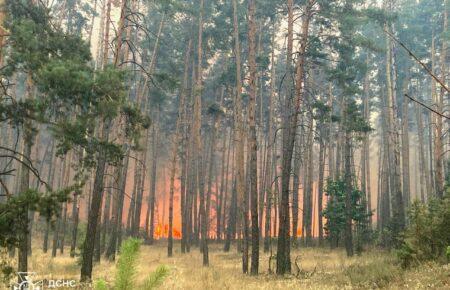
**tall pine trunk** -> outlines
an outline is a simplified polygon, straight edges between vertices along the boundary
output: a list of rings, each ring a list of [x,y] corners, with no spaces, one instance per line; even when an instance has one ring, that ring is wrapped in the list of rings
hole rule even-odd
[[[237,0],[232,0],[233,8],[233,27],[234,49],[236,65],[236,94],[234,108],[235,120],[234,118],[235,134],[234,140],[235,156],[235,173],[236,179],[235,187],[237,196],[236,201],[239,206],[239,215],[241,224],[246,224],[245,217],[246,207],[244,203],[245,198],[244,166],[244,131],[242,115],[242,86],[241,63],[241,50],[239,36],[238,7]],[[244,238],[244,246],[242,260],[242,269],[244,273],[248,273],[248,248],[247,246],[248,240],[246,236]]]
[[[257,76],[256,57],[256,50],[255,37],[256,32],[255,13],[256,7],[255,0],[250,0],[248,8],[248,29],[249,63],[249,71],[250,75],[249,84],[250,91],[249,92],[249,108],[248,112],[249,132],[248,148],[250,153],[250,173],[250,190],[251,212],[251,234],[252,244],[251,267],[251,275],[258,275],[259,263],[259,239],[258,196],[258,192],[257,179],[258,175],[257,168],[257,155],[258,149],[257,145],[256,122],[256,97],[257,93],[256,80]]]
[[[311,11],[315,1],[309,0],[305,5],[302,26],[299,55],[296,66],[295,94],[295,98],[287,96],[285,100],[285,109],[290,108],[294,109],[289,113],[285,112],[284,123],[282,150],[281,198],[279,209],[278,243],[277,252],[277,274],[282,275],[291,271],[290,252],[290,236],[289,189],[292,164],[292,160],[298,116],[303,95],[303,84],[305,69],[306,52],[309,34],[309,26],[312,14]],[[293,27],[294,21],[293,14],[293,0],[288,0],[288,41],[287,60],[288,82],[293,81],[292,64],[293,40]]]
[[[106,154],[105,150],[101,150],[98,154],[98,158],[92,195],[89,214],[88,217],[88,222],[85,239],[83,247],[81,274],[81,281],[85,282],[91,280],[93,264],[93,256],[94,252],[95,238],[98,233],[97,229],[103,192],[103,188],[106,165]],[[104,120],[101,126],[101,140],[106,141],[108,140],[108,133],[110,128],[111,120]]]
[[[178,113],[175,132],[173,138],[170,174],[169,202],[169,222],[168,245],[168,256],[171,257],[173,253],[173,206],[175,186],[176,162],[177,159],[178,149],[180,145],[180,136],[182,123],[184,120],[185,102],[188,83],[188,78],[190,57],[192,42],[190,38],[187,44],[184,62],[184,71],[183,84],[180,93],[180,97],[179,104]],[[185,192],[181,192],[180,195],[183,196]],[[182,208],[184,205],[182,203]],[[180,210],[183,211],[183,208]]]
[[[395,91],[396,84],[395,83],[395,69],[393,53],[393,47],[391,39],[387,36],[386,47],[386,76],[387,96],[389,143],[389,160],[390,176],[392,181],[391,185],[392,211],[392,217],[393,215],[392,223],[394,235],[398,234],[405,227],[405,213],[403,195],[401,186],[400,167],[400,148],[397,121],[397,109]],[[388,25],[384,26],[387,30]]]

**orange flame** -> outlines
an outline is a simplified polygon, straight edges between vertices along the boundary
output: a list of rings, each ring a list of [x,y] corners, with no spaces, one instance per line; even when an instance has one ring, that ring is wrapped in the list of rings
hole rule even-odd
[[[158,224],[155,229],[154,234],[155,237],[158,238],[162,237],[162,225],[160,224]]]
[[[173,228],[173,237],[177,239],[181,239],[182,236],[180,232],[175,228]]]
[[[169,225],[167,224],[158,224],[155,229],[154,232],[154,237],[157,239],[164,238],[168,238],[169,232]],[[173,238],[178,239],[179,239],[182,237],[181,233],[178,229],[174,227],[172,230],[172,232]]]

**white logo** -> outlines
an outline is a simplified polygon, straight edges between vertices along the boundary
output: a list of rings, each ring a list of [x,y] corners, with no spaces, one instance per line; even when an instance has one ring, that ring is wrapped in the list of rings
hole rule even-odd
[[[38,281],[34,281],[34,277],[36,276],[36,273],[32,272],[18,272],[18,274],[20,281],[19,283],[15,283],[11,285],[11,289],[14,290],[43,290],[43,282],[42,280]]]

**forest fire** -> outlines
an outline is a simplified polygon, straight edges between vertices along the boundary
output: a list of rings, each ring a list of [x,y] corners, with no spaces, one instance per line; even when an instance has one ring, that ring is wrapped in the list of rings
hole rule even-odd
[[[159,224],[155,227],[155,231],[154,234],[155,239],[168,238],[169,234],[169,226],[168,224],[162,225],[164,224]],[[172,233],[174,239],[181,239],[182,236],[180,231],[176,228],[173,228]]]
[[[44,275],[38,279],[75,277],[80,289],[151,289],[161,286],[165,289],[208,289],[391,288],[448,288],[450,273],[450,169],[450,76],[449,0],[227,0],[163,1],[125,0],[0,0],[0,289],[11,289],[9,280],[22,281],[19,288],[36,288],[34,272]],[[411,286],[419,275],[415,268],[420,268],[425,279]]]

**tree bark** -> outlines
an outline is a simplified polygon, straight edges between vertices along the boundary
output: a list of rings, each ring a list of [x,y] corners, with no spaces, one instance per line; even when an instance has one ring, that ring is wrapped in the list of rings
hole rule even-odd
[[[248,29],[249,69],[250,76],[249,83],[249,108],[248,112],[249,134],[248,148],[250,153],[250,189],[251,211],[251,234],[252,244],[251,267],[251,275],[258,275],[259,265],[259,234],[258,201],[258,192],[257,179],[258,175],[257,166],[257,155],[258,149],[257,145],[256,122],[256,97],[257,93],[256,80],[257,76],[256,59],[256,45],[255,41],[256,33],[255,12],[256,8],[255,0],[250,0],[248,8]]]
[[[422,110],[419,104],[415,104],[416,119],[417,125],[418,142],[419,160],[420,167],[423,170],[420,170],[421,190],[421,201],[424,203],[429,195],[429,191],[431,188],[429,175],[428,164],[425,158],[425,142]]]
[[[402,117],[402,139],[401,137],[402,143],[402,160],[403,194],[405,205],[407,207],[409,207],[411,199],[410,184],[410,163],[409,140],[409,105],[408,98],[404,96],[403,98]],[[404,93],[407,93],[407,89],[409,82],[409,78],[407,78],[403,81],[405,82],[404,87]]]
[[[289,188],[291,172],[293,151],[295,140],[295,134],[300,107],[303,94],[303,83],[305,68],[305,64],[307,45],[309,34],[309,25],[312,14],[311,11],[315,1],[309,0],[305,5],[300,44],[299,57],[297,62],[296,73],[295,98],[286,98],[285,103],[285,108],[295,108],[289,115],[285,115],[284,120],[283,141],[282,145],[283,149],[282,171],[281,178],[281,201],[279,209],[279,220],[277,256],[277,274],[282,275],[286,273],[290,273],[291,268],[290,255],[290,240],[289,235],[290,231],[289,198]],[[288,0],[288,39],[287,62],[289,80],[293,74],[291,73],[293,38],[293,0]]]
[[[112,191],[111,184],[110,184],[108,189],[106,192],[105,204],[103,212],[103,220],[102,229],[101,236],[102,234],[101,241],[101,252],[104,253],[106,249],[106,244],[107,236],[110,232],[110,217],[111,207]]]
[[[20,167],[20,176],[18,179],[19,183],[17,187],[19,194],[25,194],[30,188],[30,170],[26,163],[31,159],[34,136],[31,132],[32,120],[28,120],[23,124],[24,128],[24,133],[23,137],[24,141],[22,157],[23,162]],[[20,225],[18,235],[18,272],[27,272],[28,268],[28,250],[29,232],[29,215],[28,206],[25,206],[20,213],[20,220],[24,223]],[[34,98],[33,89],[33,82],[30,74],[28,73],[26,83],[26,98],[30,100]],[[20,274],[18,277],[19,283],[21,282]]]
[[[51,150],[51,158],[49,164],[49,177],[48,181],[49,185],[53,188],[54,186],[55,174],[55,170],[57,159],[56,160],[55,149],[55,143],[56,142],[52,141]],[[43,252],[47,254],[48,248],[48,241],[50,230],[50,220],[46,219],[45,224],[45,229],[43,243]]]
[[[149,244],[153,244],[154,240],[155,213],[156,192],[157,164],[158,160],[157,147],[159,135],[159,122],[160,110],[158,106],[153,126],[152,133],[152,163],[150,179],[150,193],[148,201],[146,219],[146,238]]]
[[[106,248],[105,256],[111,261],[115,260],[115,255],[117,250],[119,237],[119,231],[121,231],[121,217],[123,204],[123,200],[126,186],[126,179],[128,171],[129,159],[129,153],[126,149],[125,154],[126,154],[121,166],[120,169],[117,169],[117,174],[119,178],[118,183],[118,188],[114,190],[115,194],[114,196],[113,209],[112,215],[110,221],[110,235],[107,250]]]
[[[393,73],[392,72],[392,68],[394,67],[392,51],[393,47],[391,39],[387,36],[386,72],[387,94],[388,99],[387,102],[388,111],[389,145],[389,156],[392,182],[391,187],[392,197],[393,231],[395,235],[404,229],[405,223],[405,213],[403,196],[400,177],[400,151],[397,121],[397,110],[395,92],[395,83],[392,78]],[[386,29],[388,29],[388,25],[385,25]]]
[[[265,168],[266,168],[265,175],[265,213],[264,236],[264,252],[268,252],[269,250],[271,239],[271,217],[273,193],[272,190],[273,171],[274,173],[273,167],[276,162],[275,152],[276,152],[274,129],[274,111],[275,89],[276,78],[275,59],[275,24],[273,24],[272,40],[271,47],[271,67],[270,84],[269,107],[269,116],[267,122],[268,131],[267,138],[266,163]]]
[[[435,167],[436,175],[435,173],[436,183],[436,197],[442,199],[444,195],[444,174],[443,161],[444,157],[443,138],[442,129],[443,131],[443,123],[442,116],[436,115],[435,151]],[[447,42],[446,37],[448,29],[448,0],[444,0],[443,25],[442,40],[442,46],[440,58],[441,70],[441,80],[444,84],[446,81],[446,77],[447,73],[446,69],[447,55]],[[444,110],[444,100],[446,92],[445,88],[441,86],[439,95],[436,95],[437,99],[437,111],[442,114]]]
[[[345,217],[346,215],[344,235],[346,252],[348,257],[353,256],[352,219],[352,210],[353,212],[352,203],[352,195],[353,191],[351,163],[352,155],[351,133],[349,129],[346,129],[345,136],[344,163],[345,171],[344,178],[346,191],[345,200]],[[344,120],[346,117],[346,113],[344,113]],[[344,112],[347,110],[344,108]]]
[[[92,195],[91,205],[88,217],[88,222],[83,249],[81,272],[81,281],[83,282],[90,281],[92,276],[94,244],[95,244],[95,237],[97,234],[97,227],[103,193],[103,186],[106,164],[106,152],[102,149],[98,154],[98,158]],[[109,129],[111,122],[110,120],[104,120],[101,129],[101,140],[108,140]]]
[[[184,119],[184,113],[186,100],[186,95],[188,83],[188,79],[190,56],[192,44],[192,40],[189,38],[188,44],[186,50],[184,62],[184,71],[183,84],[180,92],[180,96],[178,113],[175,132],[173,137],[171,166],[170,173],[169,206],[169,222],[168,245],[168,256],[171,257],[173,253],[173,206],[175,181],[176,167],[176,162],[178,151],[180,144],[180,128]],[[184,196],[184,191],[179,194]],[[180,210],[183,211],[183,208]]]
[[[314,155],[313,153],[314,139],[314,120],[312,115],[310,115],[309,120],[309,124],[308,128],[306,153],[307,155],[305,165],[305,182],[304,187],[303,210],[303,226],[304,230],[303,234],[306,239],[306,246],[312,246],[312,242],[313,210],[313,164]]]
[[[244,132],[242,114],[242,86],[241,63],[241,52],[239,35],[238,6],[237,0],[233,0],[233,27],[234,49],[236,65],[236,94],[234,108],[235,120],[234,118],[235,134],[234,140],[235,156],[235,169],[236,183],[235,185],[237,197],[237,204],[239,204],[239,215],[240,219],[244,224],[246,208],[244,202],[245,198],[244,197],[245,194],[244,189],[245,185],[244,178]],[[244,236],[244,247],[242,257],[242,269],[244,273],[248,273],[248,240],[247,236]]]
[[[362,189],[365,194],[367,203],[367,212],[369,215],[369,220],[368,225],[369,229],[372,229],[372,205],[370,173],[370,137],[369,133],[365,133],[363,144],[362,157],[363,165],[361,170],[363,171],[362,177]],[[370,94],[369,71],[367,71],[365,76],[364,83],[364,94],[365,96],[363,102],[364,118],[367,123],[370,123],[370,106],[369,102]],[[369,58],[366,59],[366,65],[369,66]]]
[[[323,218],[322,216],[323,204],[324,178],[325,159],[326,155],[326,147],[324,143],[324,139],[322,136],[319,145],[319,169],[318,192],[318,227],[319,243],[320,247],[323,243]],[[324,124],[321,124],[321,127],[323,127]],[[323,137],[323,132],[320,133]],[[323,131],[323,128],[319,130]]]

